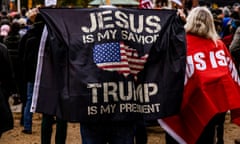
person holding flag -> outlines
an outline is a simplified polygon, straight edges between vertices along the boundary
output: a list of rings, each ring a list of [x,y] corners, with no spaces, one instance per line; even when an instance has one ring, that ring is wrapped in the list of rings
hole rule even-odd
[[[215,141],[215,130],[218,123],[218,118],[220,114],[228,111],[229,109],[231,112],[232,123],[233,122],[239,125],[240,93],[240,80],[235,65],[227,48],[220,39],[216,31],[212,15],[208,8],[204,7],[197,7],[192,9],[187,17],[185,26],[187,42],[187,51],[186,68],[185,81],[184,94],[180,114],[157,120],[160,124],[176,141],[169,142],[167,139],[167,144],[179,143],[183,144],[187,143],[192,144],[194,143],[199,144],[213,144]]]

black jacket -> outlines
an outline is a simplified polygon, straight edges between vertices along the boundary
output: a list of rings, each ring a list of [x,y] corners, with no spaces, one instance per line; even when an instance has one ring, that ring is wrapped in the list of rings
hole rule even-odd
[[[0,135],[4,132],[5,132],[13,128],[13,118],[8,101],[10,95],[16,92],[16,86],[14,83],[13,73],[12,66],[8,53],[6,46],[1,43],[0,44],[0,68],[1,66],[0,75]]]
[[[20,55],[21,60],[22,58],[23,67],[25,82],[29,82],[33,83],[35,78],[35,74],[37,65],[38,53],[39,45],[43,28],[44,24],[41,22],[36,22],[32,25],[34,26],[29,30],[27,32],[23,37],[21,40],[19,47]]]
[[[26,94],[27,86],[27,82],[29,82],[33,83],[35,78],[35,74],[37,63],[37,59],[39,44],[43,27],[44,24],[40,22],[35,22],[31,28],[30,26],[30,28],[25,35],[23,35],[19,43],[19,56],[18,54],[19,60],[20,73],[19,88],[20,86],[19,90],[22,102],[26,101]]]

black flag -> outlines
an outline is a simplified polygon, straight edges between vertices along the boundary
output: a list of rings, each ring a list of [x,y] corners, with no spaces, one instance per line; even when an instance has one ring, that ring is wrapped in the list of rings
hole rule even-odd
[[[40,56],[39,61],[42,65],[39,67],[35,84],[35,90],[34,99],[37,100],[35,106],[33,103],[33,111],[55,115],[66,120],[74,122],[79,121],[91,121],[106,120],[119,121],[134,120],[140,116],[144,116],[148,120],[170,116],[179,112],[182,98],[184,83],[186,52],[185,33],[183,25],[174,10],[152,10],[148,9],[142,10],[137,9],[115,8],[93,8],[91,9],[40,9],[40,12],[46,21],[48,36],[43,52]]]

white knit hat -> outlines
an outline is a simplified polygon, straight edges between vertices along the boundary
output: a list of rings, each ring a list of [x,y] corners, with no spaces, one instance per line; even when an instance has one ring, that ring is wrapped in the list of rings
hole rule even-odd
[[[6,24],[5,24],[1,26],[0,29],[0,35],[3,36],[7,36],[10,30],[10,26]]]

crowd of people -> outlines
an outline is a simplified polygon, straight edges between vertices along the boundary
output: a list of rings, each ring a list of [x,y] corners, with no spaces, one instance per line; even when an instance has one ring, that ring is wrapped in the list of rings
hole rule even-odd
[[[13,128],[13,119],[8,101],[9,97],[13,96],[14,100],[14,104],[22,103],[22,115],[20,123],[23,127],[23,134],[32,134],[32,118],[33,114],[30,110],[32,99],[35,76],[38,56],[38,52],[41,36],[44,26],[43,19],[36,9],[30,12],[23,8],[21,13],[11,16],[5,12],[1,12],[0,29],[0,67],[2,67],[0,71],[0,123],[7,123],[7,125],[0,125],[0,135],[5,132]],[[202,41],[207,45],[209,51],[213,50],[217,44],[220,50],[229,51],[233,58],[238,71],[240,75],[240,4],[236,3],[234,5],[217,8],[211,8],[209,4],[204,4],[198,7],[185,10],[179,13],[185,26],[187,40],[192,42],[187,43],[188,55],[192,52],[195,47],[194,43]],[[51,144],[52,125],[56,123],[57,125],[56,142],[58,144],[65,143],[67,132],[67,121],[62,120],[51,115],[43,114],[42,116],[41,139],[42,144]],[[223,144],[224,123],[226,111],[215,116],[207,125],[197,143],[211,144],[215,142],[214,138],[217,135],[217,144]],[[95,126],[84,124],[81,128],[81,135],[87,140],[83,143],[97,143],[99,139],[92,133],[86,130],[90,128],[93,130],[99,130]],[[141,129],[142,132],[138,131],[140,136],[136,138],[137,144],[141,143],[146,144],[147,140],[146,125],[141,124],[141,127],[137,127],[136,130]],[[137,136],[131,124],[125,125],[129,130],[128,132],[131,137]],[[126,143],[126,141],[132,141],[129,143],[134,143],[130,137],[121,138],[115,143]],[[166,137],[167,144],[171,144],[178,143],[167,134]],[[102,122],[98,127],[108,126],[112,126]],[[240,140],[235,140],[236,144],[240,144]],[[123,126],[119,125],[118,131],[120,131]],[[217,134],[214,131],[217,126]],[[104,131],[103,128],[100,133]]]
[[[9,125],[1,125],[1,134],[4,132],[13,128],[13,122],[14,122],[9,105],[8,101],[10,96],[14,99],[13,105],[16,105],[22,102],[21,117],[20,124],[23,128],[22,133],[25,134],[32,134],[32,120],[33,114],[30,110],[31,105],[32,101],[33,89],[37,64],[38,55],[38,51],[40,43],[41,36],[44,26],[43,19],[39,13],[37,8],[32,9],[27,11],[24,7],[20,13],[16,13],[13,15],[9,14],[4,11],[1,14],[0,28],[1,34],[0,33],[1,53],[1,64],[2,70],[0,82],[1,84],[1,99],[1,106],[5,109],[5,113],[1,114],[1,123],[6,123]],[[56,143],[60,144],[65,143],[66,136],[67,130],[67,122],[50,115],[44,114],[42,115],[41,134],[41,138],[42,144],[50,144],[52,135],[52,128],[53,124],[57,123]]]

